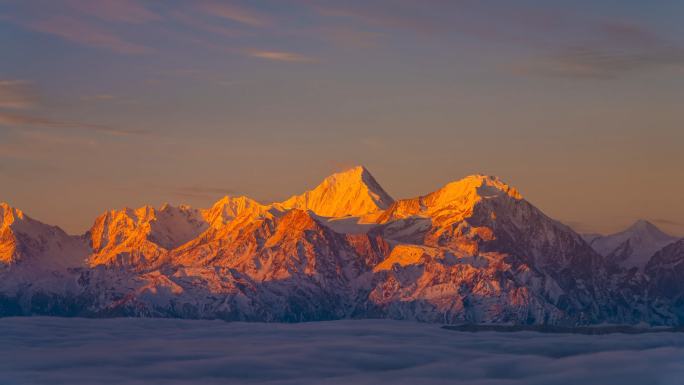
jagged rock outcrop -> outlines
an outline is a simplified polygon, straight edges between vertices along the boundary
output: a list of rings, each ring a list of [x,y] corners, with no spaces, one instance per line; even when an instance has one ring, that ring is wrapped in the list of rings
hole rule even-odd
[[[134,210],[129,208],[109,211],[98,217],[91,228],[85,235],[92,249],[92,253],[88,260],[90,266],[104,265],[124,267],[132,267],[144,269],[151,265],[156,266],[165,261],[169,251],[195,238],[209,227],[209,222],[200,211],[186,206],[173,207],[167,204],[158,209],[149,206],[145,206]]]

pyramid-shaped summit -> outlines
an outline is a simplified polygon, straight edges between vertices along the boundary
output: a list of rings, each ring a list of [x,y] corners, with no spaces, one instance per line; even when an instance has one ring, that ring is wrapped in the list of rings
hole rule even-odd
[[[678,238],[665,233],[652,223],[645,220],[638,220],[624,231],[604,236],[599,236],[590,240],[590,245],[600,254],[612,261],[626,268],[638,267],[639,269],[643,269],[655,252],[676,241]]]
[[[326,178],[315,188],[300,195],[293,196],[281,204],[284,208],[310,210],[318,215],[328,217],[362,216],[388,208],[395,200],[382,188],[368,170],[361,165],[348,170],[330,175]]]

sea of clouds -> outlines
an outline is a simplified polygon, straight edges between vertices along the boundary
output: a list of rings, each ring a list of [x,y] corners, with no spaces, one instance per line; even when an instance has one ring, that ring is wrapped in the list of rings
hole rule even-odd
[[[660,333],[636,335],[619,334],[596,336],[523,332],[459,332],[444,330],[437,325],[381,320],[345,321],[292,324],[230,323],[220,321],[201,321],[158,319],[75,319],[37,317],[0,319],[0,383],[4,385],[17,384],[350,384],[397,384],[578,385],[684,385],[684,333]]]

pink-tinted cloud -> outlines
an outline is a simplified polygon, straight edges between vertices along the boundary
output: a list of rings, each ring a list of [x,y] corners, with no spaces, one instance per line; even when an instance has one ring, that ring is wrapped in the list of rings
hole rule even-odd
[[[211,15],[252,27],[266,27],[272,25],[273,21],[269,16],[232,4],[211,1],[209,2],[199,2],[197,5],[200,10]]]
[[[316,61],[312,58],[299,54],[290,52],[280,51],[253,50],[252,50],[248,51],[248,53],[250,56],[262,59],[274,61],[293,62],[311,62]]]
[[[224,37],[235,37],[244,35],[244,32],[237,29],[218,24],[212,23],[204,18],[193,15],[188,12],[178,11],[174,11],[170,16],[172,20],[179,22],[199,31],[203,31]]]
[[[0,111],[0,126],[11,127],[47,128],[50,129],[77,129],[95,131],[117,136],[138,135],[147,133],[146,131],[138,130],[129,130],[105,125],[79,122],[56,120],[37,116],[9,113]]]
[[[126,41],[111,32],[87,23],[78,19],[66,16],[56,16],[50,18],[28,23],[28,27],[34,30],[56,36],[69,41],[90,46],[109,49],[120,53],[133,54],[137,54],[149,52],[149,48],[142,45]]]
[[[30,83],[22,80],[0,80],[0,108],[19,109],[29,108],[35,105],[37,100],[37,96]]]

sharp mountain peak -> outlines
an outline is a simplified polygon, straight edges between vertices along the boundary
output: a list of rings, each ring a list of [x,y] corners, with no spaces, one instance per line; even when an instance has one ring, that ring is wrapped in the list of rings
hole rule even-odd
[[[632,232],[649,232],[655,234],[661,234],[666,236],[670,236],[667,234],[654,224],[648,220],[642,219],[637,219],[632,225],[628,227],[625,231]]]
[[[482,174],[473,174],[447,184],[432,194],[444,194],[446,198],[474,194],[482,198],[489,198],[499,196],[504,194],[518,200],[523,199],[522,196],[516,188],[509,185],[504,182],[499,178],[495,176],[490,176]]]
[[[310,210],[318,215],[328,217],[361,216],[386,209],[395,201],[380,185],[366,168],[362,166],[357,166],[350,169],[333,174],[327,177],[315,188],[300,195],[293,196],[280,204],[285,208]]]

